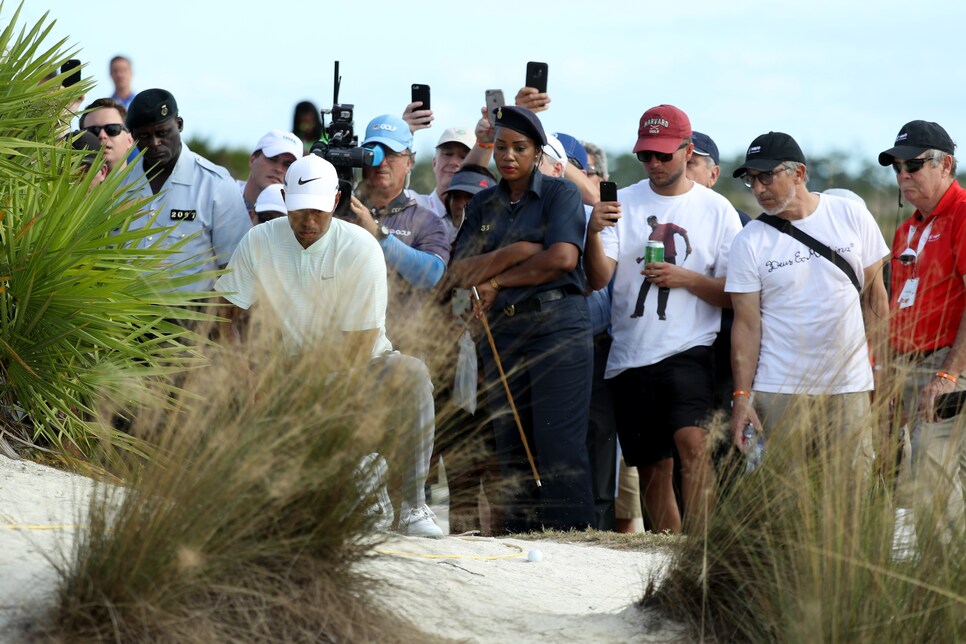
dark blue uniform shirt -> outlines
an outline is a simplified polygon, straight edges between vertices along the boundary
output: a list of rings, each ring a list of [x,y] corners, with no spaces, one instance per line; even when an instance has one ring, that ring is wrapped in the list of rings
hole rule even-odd
[[[487,253],[519,241],[541,243],[545,249],[558,242],[574,243],[582,255],[586,223],[584,210],[578,189],[571,181],[546,176],[534,169],[527,192],[515,206],[510,204],[508,183],[502,179],[497,185],[479,192],[466,207],[463,222],[455,243],[454,258],[461,259]],[[492,308],[498,310],[509,304],[516,304],[527,300],[541,292],[562,287],[572,293],[583,293],[585,280],[579,260],[577,266],[557,280],[536,286],[508,287],[498,293]]]

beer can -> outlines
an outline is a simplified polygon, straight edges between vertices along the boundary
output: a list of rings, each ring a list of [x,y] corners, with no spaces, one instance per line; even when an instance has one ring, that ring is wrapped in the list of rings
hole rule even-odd
[[[660,241],[648,241],[646,246],[645,255],[645,263],[664,262],[664,244]]]

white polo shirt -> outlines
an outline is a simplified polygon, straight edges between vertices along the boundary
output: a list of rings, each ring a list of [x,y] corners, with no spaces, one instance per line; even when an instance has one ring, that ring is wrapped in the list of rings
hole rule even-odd
[[[383,251],[373,236],[358,226],[333,218],[325,235],[305,250],[296,238],[286,216],[253,227],[239,244],[228,265],[229,272],[218,279],[214,288],[236,306],[247,309],[263,298],[267,299],[283,323],[286,341],[293,352],[316,343],[333,331],[348,332],[380,329],[371,354],[375,358],[393,349],[384,332],[387,303],[387,271]]]

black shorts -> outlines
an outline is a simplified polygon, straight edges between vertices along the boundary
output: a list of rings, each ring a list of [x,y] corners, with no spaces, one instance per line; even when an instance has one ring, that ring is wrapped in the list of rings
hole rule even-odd
[[[653,365],[629,369],[624,371],[611,380],[619,439],[624,458],[628,465],[644,465],[651,464],[672,456],[674,447],[673,436],[676,431],[685,427],[703,426],[710,417],[713,406],[713,351],[711,347],[698,346],[667,358]]]

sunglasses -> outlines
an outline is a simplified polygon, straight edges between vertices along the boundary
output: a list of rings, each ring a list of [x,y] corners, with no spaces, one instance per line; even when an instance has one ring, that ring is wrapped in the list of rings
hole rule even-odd
[[[786,171],[786,167],[783,166],[769,171],[764,171],[754,175],[747,173],[744,174],[740,177],[744,185],[749,188],[753,187],[756,180],[760,182],[764,186],[769,186],[773,183],[775,176]]]
[[[123,131],[127,131],[127,128],[121,124],[110,124],[102,126],[89,126],[84,129],[96,136],[98,136],[102,130],[106,132],[108,136],[113,137],[118,136]]]
[[[935,160],[935,157],[928,157],[924,158],[916,158],[904,162],[894,161],[891,165],[896,175],[900,174],[904,169],[908,174],[913,174],[921,170],[926,162]]]
[[[637,153],[637,158],[644,163],[649,163],[652,158],[656,158],[659,162],[664,163],[670,162],[676,152],[672,153],[663,153],[651,151],[641,151]],[[685,142],[677,149],[678,151],[686,147],[689,143]]]

